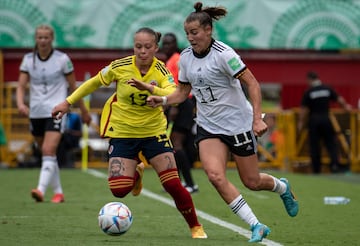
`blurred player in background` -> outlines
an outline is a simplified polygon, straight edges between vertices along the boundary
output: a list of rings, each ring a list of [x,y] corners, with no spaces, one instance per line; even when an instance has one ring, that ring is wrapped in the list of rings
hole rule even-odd
[[[149,95],[166,96],[175,90],[176,86],[172,75],[162,62],[155,57],[155,53],[158,51],[161,34],[149,28],[145,27],[138,30],[134,36],[134,55],[116,60],[104,68],[95,76],[86,81],[72,94],[67,99],[53,108],[53,116],[58,118],[68,112],[70,105],[94,91],[102,85],[108,86],[113,82],[117,83],[116,91],[107,101],[103,109],[101,118],[100,131],[101,136],[110,138],[108,151],[109,157],[109,172],[108,181],[109,187],[114,196],[120,198],[125,197],[130,191],[134,195],[139,195],[142,188],[142,179],[144,164],[139,162],[138,155],[140,151],[156,171],[163,187],[174,199],[177,209],[184,217],[191,231],[192,238],[208,238],[198,220],[191,195],[182,185],[179,177],[171,143],[166,135],[167,121],[162,107],[154,108],[148,106],[146,100]]]
[[[66,120],[65,129],[59,144],[57,152],[57,158],[60,168],[66,167],[67,168],[73,168],[75,165],[75,155],[74,151],[77,149],[80,149],[80,142],[82,135],[82,122],[80,117],[78,113],[74,112],[68,112],[66,116]]]
[[[193,159],[190,153],[187,152],[186,144],[195,144],[193,143],[189,143],[192,139],[192,127],[194,123],[194,112],[195,108],[194,103],[191,98],[187,98],[185,101],[177,105],[170,105],[166,110],[169,124],[172,124],[172,130],[170,134],[170,138],[174,148],[174,153],[177,165],[183,179],[185,187],[190,193],[198,192],[198,185],[195,184],[191,173],[192,164],[191,162]],[[180,56],[176,35],[172,33],[166,33],[162,40],[162,50],[166,56],[166,65],[174,77],[175,83],[178,84],[178,64]]]
[[[270,229],[259,221],[239,191],[226,177],[226,169],[230,151],[235,161],[241,181],[251,190],[267,190],[279,193],[288,214],[293,217],[298,214],[298,203],[291,192],[289,183],[285,178],[279,179],[264,173],[259,173],[257,154],[257,148],[256,136],[261,136],[268,128],[262,119],[261,110],[261,95],[259,83],[234,50],[225,44],[212,38],[213,26],[213,21],[225,16],[227,12],[224,7],[208,7],[202,8],[202,2],[197,2],[194,6],[195,10],[186,19],[184,23],[184,29],[191,46],[183,50],[180,57],[179,84],[175,92],[165,97],[150,96],[147,103],[154,107],[165,104],[174,104],[185,101],[191,90],[197,101],[197,133],[196,142],[198,146],[201,163],[210,181],[222,198],[234,213],[251,226],[252,234],[250,242],[259,242],[270,233]],[[251,104],[247,100],[241,87],[240,83],[245,83],[249,93]]]
[[[64,120],[52,118],[51,111],[53,107],[64,100],[68,93],[68,88],[73,92],[76,88],[76,83],[73,65],[68,55],[53,48],[52,43],[54,39],[54,32],[51,26],[45,25],[40,25],[35,32],[35,48],[33,52],[25,55],[20,66],[20,72],[16,96],[18,109],[21,114],[30,118],[30,129],[37,145],[41,150],[42,158],[41,169],[37,188],[31,191],[31,196],[38,202],[44,201],[44,196],[49,185],[52,187],[54,194],[50,202],[57,203],[64,202],[64,195],[60,180],[59,167],[56,156],[57,149],[64,127]],[[90,123],[90,116],[83,103],[79,103],[84,123]],[[30,84],[29,107],[25,104],[25,96],[28,82]]]
[[[307,75],[307,79],[310,87],[304,94],[301,103],[298,127],[300,131],[303,128],[306,116],[308,116],[308,123],[310,146],[310,153],[313,171],[316,174],[321,173],[321,140],[323,140],[326,148],[330,157],[330,170],[333,172],[339,172],[339,163],[337,149],[336,134],[329,116],[330,102],[336,102],[342,106],[346,110],[351,110],[351,105],[348,104],[343,97],[337,94],[333,89],[328,86],[323,84],[316,73],[310,70]]]

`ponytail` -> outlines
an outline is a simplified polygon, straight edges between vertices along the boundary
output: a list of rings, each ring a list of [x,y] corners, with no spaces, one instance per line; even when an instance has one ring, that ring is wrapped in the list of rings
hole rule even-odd
[[[223,17],[227,14],[227,9],[221,6],[217,7],[204,7],[203,9],[203,5],[202,2],[195,2],[194,7],[195,11],[189,14],[190,15],[186,18],[185,22],[199,21],[202,26],[210,25],[211,27],[213,26],[212,22],[214,21],[212,20],[218,20]]]

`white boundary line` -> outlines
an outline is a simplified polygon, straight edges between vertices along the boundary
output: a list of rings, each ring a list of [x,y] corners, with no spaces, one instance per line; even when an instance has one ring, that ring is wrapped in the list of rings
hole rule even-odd
[[[229,223],[202,211],[197,209],[196,211],[198,216],[199,217],[212,223],[223,227],[233,231],[247,238],[251,238],[251,233],[250,231],[236,225]],[[164,197],[143,188],[141,194],[158,201],[173,207],[176,207],[173,200]],[[107,175],[101,172],[94,169],[88,169],[86,172],[96,177],[101,178],[107,178]],[[270,246],[282,246],[282,244],[269,240],[265,238],[261,243],[262,244]]]

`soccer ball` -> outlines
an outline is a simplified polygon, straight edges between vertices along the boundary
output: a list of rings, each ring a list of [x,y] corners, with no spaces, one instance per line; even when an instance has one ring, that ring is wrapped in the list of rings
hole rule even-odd
[[[98,217],[98,222],[99,226],[104,233],[114,236],[118,236],[123,234],[127,232],[130,228],[132,224],[133,219],[132,214],[130,210],[124,203],[118,202],[111,202],[106,204],[100,209]]]

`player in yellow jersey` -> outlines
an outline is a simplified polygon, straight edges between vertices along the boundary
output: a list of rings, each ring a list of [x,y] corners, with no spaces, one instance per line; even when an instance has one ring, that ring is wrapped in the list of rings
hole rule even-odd
[[[109,187],[114,196],[122,198],[132,191],[133,195],[139,195],[142,186],[141,181],[143,173],[143,165],[139,163],[138,155],[140,151],[153,167],[157,173],[164,188],[173,198],[177,208],[188,224],[193,238],[208,238],[198,220],[193,202],[189,192],[181,185],[171,143],[166,134],[167,122],[162,107],[154,108],[147,105],[147,97],[151,95],[165,96],[173,92],[176,88],[173,77],[163,63],[155,57],[161,35],[150,28],[145,27],[138,30],[134,36],[134,55],[115,60],[103,69],[95,76],[86,81],[63,102],[54,107],[52,113],[53,117],[60,118],[68,111],[70,106],[74,103],[103,85],[107,86],[114,82],[116,83],[116,92],[106,102],[102,112],[100,130],[101,136],[110,138],[108,151],[109,157],[109,174],[108,179]]]

